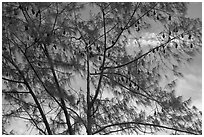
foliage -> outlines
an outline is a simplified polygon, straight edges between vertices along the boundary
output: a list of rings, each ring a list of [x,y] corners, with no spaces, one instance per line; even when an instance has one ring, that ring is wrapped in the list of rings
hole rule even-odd
[[[6,129],[12,119],[22,119],[29,125],[33,126],[38,134],[144,134],[154,134],[166,132],[169,134],[202,134],[201,112],[194,107],[190,109],[189,104],[191,100],[183,100],[181,96],[175,96],[175,90],[176,82],[174,80],[163,89],[159,83],[166,76],[173,75],[177,77],[183,77],[182,73],[178,71],[179,65],[187,63],[199,52],[202,44],[201,37],[201,21],[198,19],[191,19],[186,17],[187,3],[69,3],[19,3],[9,2],[2,4],[2,55],[3,95],[3,134],[17,134],[13,131],[9,133]],[[160,24],[162,29],[156,32],[157,45],[142,45],[139,39],[142,37],[143,32],[147,32],[152,28],[154,23]],[[127,51],[127,47],[131,45],[135,47],[134,54],[130,55]],[[136,44],[129,44],[129,39],[133,39]],[[73,83],[75,78],[77,83]]]

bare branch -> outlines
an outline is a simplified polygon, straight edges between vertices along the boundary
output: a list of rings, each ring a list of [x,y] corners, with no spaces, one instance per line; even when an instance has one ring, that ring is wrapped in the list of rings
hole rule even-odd
[[[19,83],[26,84],[22,81],[19,81],[6,78],[2,77],[2,79],[10,82]]]
[[[182,132],[195,135],[199,135],[196,133],[192,132],[178,129],[164,126],[160,125],[157,125],[149,123],[135,122],[124,122],[120,123],[116,123],[105,126],[98,130],[93,133],[94,134],[96,134],[100,132],[109,127],[112,127],[121,125],[134,124],[138,125],[151,126],[155,127],[162,128],[170,130],[179,131],[177,132]]]

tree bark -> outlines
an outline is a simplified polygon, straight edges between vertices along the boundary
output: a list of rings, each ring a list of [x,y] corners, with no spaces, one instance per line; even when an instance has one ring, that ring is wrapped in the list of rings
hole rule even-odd
[[[90,77],[89,62],[89,53],[87,56],[87,131],[86,131],[88,135],[91,135],[92,133],[91,125],[92,127],[91,118],[91,105],[90,101],[91,103],[90,98]],[[87,47],[87,54],[89,52]]]

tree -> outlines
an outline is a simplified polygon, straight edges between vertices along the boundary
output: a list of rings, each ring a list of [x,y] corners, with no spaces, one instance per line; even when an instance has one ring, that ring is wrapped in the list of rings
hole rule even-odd
[[[159,82],[166,77],[173,75],[179,78],[183,76],[179,69],[179,65],[190,62],[195,54],[199,53],[201,46],[201,21],[198,19],[191,19],[186,17],[187,3],[84,3],[20,3],[8,2],[2,4],[2,47],[3,111],[3,134],[15,134],[13,131],[8,133],[7,128],[12,119],[22,119],[28,127],[32,125],[39,134],[144,134],[154,134],[167,132],[169,134],[202,134],[202,125],[201,118],[202,112],[195,107],[191,108],[189,104],[191,100],[183,100],[181,96],[175,96],[175,89],[176,81],[174,80],[167,84],[165,88],[161,88]],[[157,44],[146,46],[141,44],[140,37],[143,31],[148,31],[152,28],[154,23],[160,24],[162,29],[157,32],[156,37]],[[129,39],[133,39],[135,48],[134,54],[130,55],[126,49],[129,44]],[[74,79],[82,82],[75,84]]]

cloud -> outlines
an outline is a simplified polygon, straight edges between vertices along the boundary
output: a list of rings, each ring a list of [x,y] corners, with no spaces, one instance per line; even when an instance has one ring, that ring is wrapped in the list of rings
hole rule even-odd
[[[142,38],[147,40],[152,39],[156,39],[157,37],[155,33],[151,33],[147,32],[142,34],[144,36]]]
[[[141,45],[145,46],[150,45],[152,46],[150,47],[154,47],[158,45],[160,43],[158,41],[151,39],[148,40],[144,39],[140,39],[139,41]]]
[[[191,18],[198,18],[202,19],[202,2],[191,2],[189,5],[189,10],[187,12],[187,16]]]
[[[187,99],[191,97],[192,101],[192,105],[194,105],[200,109],[201,111],[202,109],[202,77],[197,75],[191,74],[185,74],[183,79],[179,79],[177,85],[176,92],[177,90],[177,95],[180,95],[184,97],[184,99]]]
[[[134,52],[138,51],[139,47],[139,44],[142,48],[143,52],[146,52],[152,47],[158,46],[159,42],[155,33],[154,33],[144,32],[146,33],[142,33],[140,38],[136,40],[133,38],[132,40],[130,37],[128,45],[126,46],[126,50],[128,54],[133,55],[134,53]]]
[[[137,41],[139,41],[141,45],[145,45],[157,43],[159,42],[157,39],[157,37],[155,33],[153,33],[145,32],[147,33],[143,33],[142,36],[143,37],[139,37],[141,38]]]
[[[138,41],[141,46],[150,45],[155,45],[159,43],[159,39],[158,41],[157,37],[155,33],[144,32],[146,33],[140,34],[142,35],[139,39],[135,40],[134,38],[130,38],[129,41],[128,45],[127,46],[127,47],[138,46],[137,42],[138,44]]]

